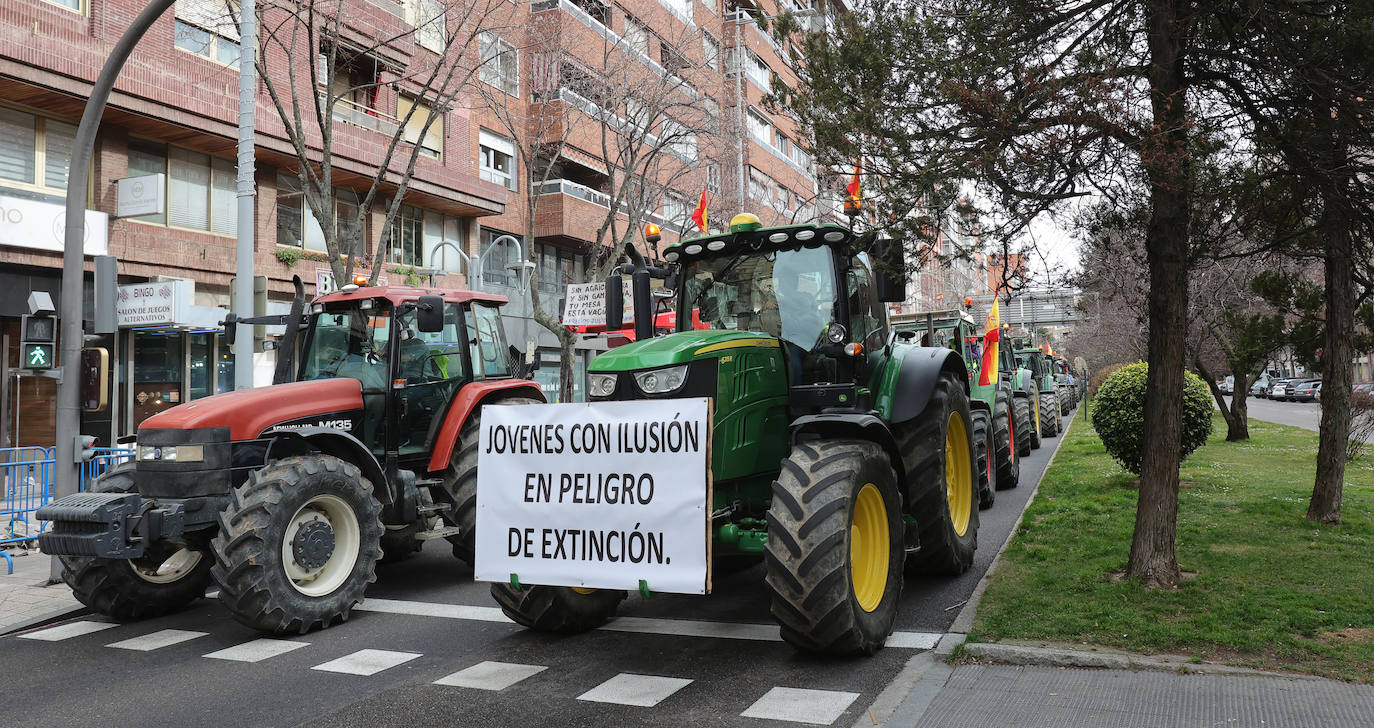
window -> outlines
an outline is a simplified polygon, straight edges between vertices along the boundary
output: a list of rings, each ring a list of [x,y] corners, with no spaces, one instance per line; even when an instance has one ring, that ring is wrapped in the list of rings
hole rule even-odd
[[[235,1],[226,6],[224,0],[175,0],[174,47],[226,64],[237,63],[239,59],[238,5]]]
[[[443,150],[444,128],[444,117],[441,111],[436,113],[427,103],[403,95],[398,98],[398,116],[405,126],[403,139],[407,142],[419,146],[421,154],[434,158],[440,158]],[[428,129],[425,125],[432,116],[433,121],[428,123]]]
[[[768,65],[757,55],[745,48],[736,47],[737,67],[740,52],[743,51],[743,66],[746,76],[752,81],[764,89],[768,89],[771,81],[772,73]]]
[[[670,225],[680,226],[689,221],[692,208],[680,197],[672,193],[667,193],[664,198],[663,205],[663,217]]]
[[[799,166],[805,169],[810,169],[811,160],[809,154],[796,144],[792,144],[791,159]]]
[[[761,114],[750,108],[747,113],[747,123],[750,134],[761,143],[767,145],[771,145],[771,125]]]
[[[132,219],[231,236],[237,234],[237,209],[236,168],[234,162],[187,149],[131,140],[129,147],[129,176],[165,173],[167,210],[166,215],[147,215]]]
[[[572,0],[573,4],[585,11],[592,19],[604,26],[609,27],[610,23],[610,9],[607,3],[602,0]]]
[[[517,285],[517,272],[510,267],[519,261],[519,250],[510,238],[518,240],[520,236],[514,236],[484,227],[481,232],[480,254],[485,256],[482,266],[482,279],[486,283],[513,288]],[[507,238],[500,243],[501,249],[487,254],[495,241],[503,237]]]
[[[691,23],[693,18],[693,0],[660,0],[660,3],[680,19],[687,23]]]
[[[540,292],[555,297],[563,297],[567,284],[580,282],[584,267],[584,256],[579,255],[570,250],[544,243],[535,243],[534,256],[536,264],[535,273]]]
[[[407,22],[416,27],[416,43],[425,49],[442,54],[447,40],[445,10],[444,5],[438,0],[406,0],[405,14]]]
[[[392,222],[388,240],[389,262],[412,266],[423,266],[423,229],[424,225],[423,212],[418,208],[403,204]]]
[[[718,41],[708,34],[703,33],[702,39],[704,63],[706,67],[712,70],[717,70],[719,62],[720,52],[720,45]]]
[[[773,198],[773,181],[765,175],[751,166],[749,170],[748,193],[750,198],[762,202],[771,206]]]
[[[482,59],[482,65],[479,77],[482,82],[497,88],[512,96],[519,97],[519,75],[518,52],[513,46],[490,32],[482,32],[479,39],[479,48]]]
[[[623,39],[631,49],[645,56],[649,55],[650,33],[647,27],[631,15],[625,14],[625,31],[623,35]]]
[[[46,0],[49,2],[74,11],[85,14],[85,9],[83,0]]]
[[[76,126],[0,106],[0,183],[11,183],[57,194],[65,193]]]
[[[675,76],[680,75],[683,70],[690,67],[691,63],[683,53],[670,44],[661,40],[659,45],[660,49],[660,63],[668,73]]]
[[[299,179],[295,174],[278,172],[277,177],[277,196],[276,211],[277,243],[319,251],[327,250],[326,238],[322,228],[310,207],[300,186]],[[342,253],[357,254],[363,250],[363,229],[358,218],[358,204],[357,193],[351,190],[336,187],[334,191],[336,208],[334,222],[337,242]]]
[[[374,57],[362,55],[347,58],[340,53],[335,59],[335,66],[332,70],[328,68],[328,54],[320,53],[318,72],[320,76],[329,73],[329,91],[334,100],[330,112],[334,120],[374,129],[380,129],[377,101],[380,84],[381,65]],[[394,133],[395,127],[390,125],[389,130]],[[395,119],[387,119],[394,125]]]
[[[690,162],[695,161],[697,157],[697,138],[695,134],[690,133],[685,126],[672,119],[666,117],[661,120],[661,133],[667,149],[673,154],[683,161]]]
[[[711,192],[719,194],[722,188],[722,177],[720,165],[712,162],[706,166],[706,189]]]
[[[785,157],[791,159],[791,146],[790,139],[786,136],[780,133],[776,134],[776,149]]]
[[[511,140],[489,133],[484,130],[479,133],[480,156],[479,161],[479,174],[481,179],[501,185],[512,190],[516,189],[516,160],[514,144]]]

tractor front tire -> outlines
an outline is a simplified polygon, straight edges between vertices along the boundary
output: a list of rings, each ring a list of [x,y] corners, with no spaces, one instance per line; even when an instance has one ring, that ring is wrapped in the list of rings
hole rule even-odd
[[[445,471],[443,488],[435,490],[435,498],[449,500],[450,509],[440,513],[445,525],[461,528],[460,533],[447,537],[452,546],[454,556],[468,564],[474,564],[477,496],[477,466],[480,435],[481,410],[484,406],[538,404],[538,400],[526,397],[509,397],[486,403],[478,403],[461,428],[451,459],[451,466]]]
[[[999,388],[997,393],[996,406],[993,416],[994,422],[994,434],[993,438],[996,476],[996,488],[1001,491],[1018,487],[1020,472],[1019,455],[1016,449],[1015,425],[1010,405],[1011,393],[1009,389]]]
[[[826,654],[872,654],[883,646],[893,627],[903,579],[903,547],[902,500],[889,457],[880,445],[867,440],[823,439],[795,444],[773,485],[772,505],[767,513],[768,537],[765,554],[766,582],[782,638],[800,650]]]
[[[897,428],[898,448],[908,460],[908,511],[917,521],[920,548],[907,562],[908,572],[935,575],[959,575],[971,567],[976,548],[979,516],[976,506],[976,475],[973,471],[976,456],[971,435],[972,429],[968,398],[960,382],[952,374],[944,373],[940,378],[923,412],[915,420]]]
[[[1059,388],[1056,390],[1059,401],[1059,412],[1061,416],[1067,416],[1071,411],[1073,406],[1071,393],[1065,388]]]
[[[585,632],[602,626],[614,619],[619,603],[628,596],[624,590],[582,589],[560,586],[529,586],[518,590],[505,583],[492,583],[491,592],[505,614],[518,624],[537,631],[570,634]]]
[[[94,611],[120,621],[134,621],[157,617],[179,611],[204,595],[209,584],[211,559],[201,550],[163,541],[150,544],[140,559],[117,559],[65,556],[59,557],[63,567],[62,578],[79,601]],[[128,463],[109,471],[94,484],[93,492],[135,492],[134,464]]]
[[[1046,391],[1039,394],[1040,435],[1045,438],[1052,437],[1058,435],[1059,411],[1057,397],[1053,391]]]
[[[1030,398],[1025,396],[1013,396],[1012,403],[1015,440],[1015,444],[1018,457],[1018,468],[1020,457],[1030,456],[1032,450],[1032,436],[1034,429],[1032,421],[1032,407]]]
[[[993,444],[991,438],[991,423],[987,411],[973,411],[974,429],[974,438],[977,454],[975,465],[975,471],[978,475],[979,509],[984,510],[990,509],[995,503],[997,489],[993,464]]]
[[[381,555],[381,507],[372,492],[372,485],[356,466],[333,456],[313,454],[283,458],[251,473],[243,485],[231,491],[230,504],[219,516],[220,532],[211,543],[216,561],[212,571],[220,586],[220,598],[238,621],[263,632],[300,634],[347,620],[353,607],[361,601],[368,584],[376,580],[375,565]]]

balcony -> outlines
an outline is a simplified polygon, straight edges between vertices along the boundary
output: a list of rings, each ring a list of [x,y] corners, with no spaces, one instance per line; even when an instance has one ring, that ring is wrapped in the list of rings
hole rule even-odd
[[[590,242],[595,231],[610,209],[612,200],[607,194],[569,180],[554,179],[535,186],[534,191],[540,198],[537,211],[537,237],[560,236]],[[670,222],[657,213],[650,212],[642,214],[642,221],[658,224],[663,230],[682,234],[681,226]],[[621,212],[622,217],[628,218],[627,213]]]
[[[633,48],[624,39],[570,0],[539,0],[531,4],[531,13],[535,13],[557,9],[561,9],[601,36],[605,40],[625,53],[636,58],[660,76],[677,82],[681,91],[694,100],[697,96],[696,90],[687,82],[670,73],[660,64],[645,54]]]
[[[400,121],[395,117],[375,109],[354,102],[344,98],[337,98],[331,112],[333,120],[340,122],[369,129],[390,136],[394,136],[400,127]],[[327,99],[322,95],[320,99],[321,105],[327,104]]]

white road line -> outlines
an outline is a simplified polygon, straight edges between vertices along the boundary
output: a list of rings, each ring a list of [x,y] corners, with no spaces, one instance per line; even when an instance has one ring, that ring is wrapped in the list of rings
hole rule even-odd
[[[547,669],[545,666],[484,661],[435,681],[434,684],[494,691],[500,691]]]
[[[618,617],[599,629],[619,632],[775,642],[781,641],[777,626],[773,624],[741,623],[633,617]],[[354,609],[363,611],[513,624],[499,608],[387,599],[368,598]],[[931,649],[938,643],[942,633],[897,631],[890,635],[886,643],[888,647],[907,649]]]
[[[797,722],[819,725],[831,725],[859,697],[859,693],[836,691],[775,687],[741,714],[742,717]]]
[[[309,645],[311,643],[263,638],[205,654],[206,658],[252,663],[257,662],[289,652]]]
[[[418,653],[391,651],[371,649],[363,649],[340,658],[312,667],[315,670],[364,676],[369,676],[404,663],[422,656]]]
[[[26,639],[44,641],[59,641],[89,634],[114,627],[114,623],[90,621],[77,621],[20,635],[17,636],[21,639]]]
[[[692,682],[688,679],[621,673],[576,698],[585,701],[647,707],[653,707]]]
[[[205,636],[209,633],[204,632],[172,629],[165,629],[145,635],[124,640],[106,645],[107,647],[147,652]]]

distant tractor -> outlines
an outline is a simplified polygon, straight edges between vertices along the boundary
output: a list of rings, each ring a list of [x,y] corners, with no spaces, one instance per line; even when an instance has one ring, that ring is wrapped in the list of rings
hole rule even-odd
[[[1049,359],[1040,349],[1031,347],[1021,347],[1016,349],[1015,354],[1018,366],[1030,370],[1037,395],[1034,405],[1035,419],[1038,425],[1037,444],[1041,437],[1054,437],[1060,433],[1060,413],[1059,397]]]
[[[137,434],[136,459],[109,472],[90,491],[59,499],[38,512],[53,527],[39,538],[44,551],[62,557],[63,577],[79,600],[97,612],[125,621],[177,611],[217,584],[220,600],[242,623],[267,632],[304,632],[346,619],[375,577],[374,565],[383,556],[403,558],[429,539],[448,538],[457,558],[473,560],[477,437],[482,406],[544,401],[536,383],[510,377],[511,353],[505,342],[500,311],[505,297],[472,292],[350,285],[314,300],[306,312],[299,283],[291,315],[245,319],[241,322],[286,325],[278,378],[298,381],[216,395],[185,403],[144,420]],[[231,336],[238,321],[230,317],[225,332]],[[291,370],[299,339],[299,366]]]
[[[763,560],[772,607],[784,640],[802,650],[836,654],[872,654],[892,631],[905,573],[956,575],[972,566],[979,521],[976,422],[970,408],[968,368],[957,348],[908,344],[889,327],[885,302],[905,299],[901,244],[834,225],[794,225],[764,229],[754,215],[740,214],[727,233],[685,240],[664,248],[663,266],[650,266],[628,245],[637,324],[647,335],[597,357],[588,367],[589,402],[698,397],[712,398],[713,438],[709,449],[714,501],[708,507],[715,570]],[[625,591],[496,583],[491,592],[510,618],[533,629],[572,632],[594,628],[613,618]],[[678,326],[673,333],[654,337],[648,297],[650,275],[666,278],[675,294]],[[620,274],[607,280],[608,328],[619,328],[622,306]],[[696,331],[685,326],[694,309],[710,328]]]

